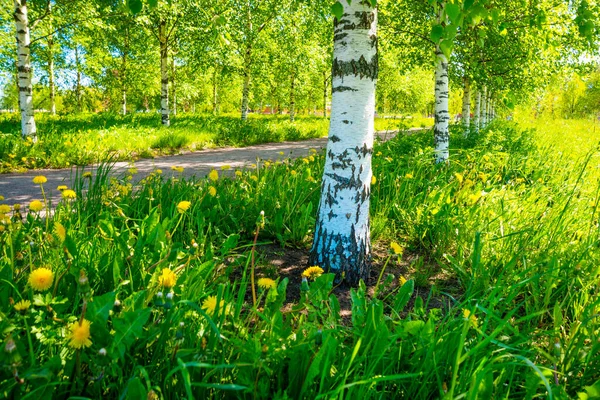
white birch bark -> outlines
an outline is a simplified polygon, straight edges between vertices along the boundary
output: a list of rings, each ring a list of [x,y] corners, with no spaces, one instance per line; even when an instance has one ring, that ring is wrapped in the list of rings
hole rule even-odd
[[[127,111],[127,96],[126,91],[127,90],[123,89],[122,94],[122,115],[126,115]]]
[[[161,84],[161,121],[163,126],[170,126],[169,105],[169,88],[168,65],[168,46],[166,32],[166,22],[162,19],[159,25],[160,62]]]
[[[344,278],[347,283],[354,284],[368,277],[371,259],[369,207],[370,202],[371,164],[374,131],[375,87],[378,71],[377,38],[377,11],[366,1],[353,1],[341,0],[344,10],[341,20],[336,19],[334,30],[334,47],[332,75],[332,105],[325,166],[322,180],[321,197],[309,263],[337,274],[337,280]]]
[[[36,126],[34,118],[32,86],[32,73],[30,55],[30,35],[28,21],[28,12],[26,0],[15,0],[14,5],[14,17],[16,29],[17,50],[18,56],[17,64],[19,99],[19,104],[21,115],[21,132],[23,138],[29,137],[36,142]]]
[[[482,99],[481,121],[481,127],[482,129],[486,127],[487,125],[487,89],[484,85]]]
[[[245,55],[244,60],[243,83],[242,99],[241,112],[241,120],[247,120],[248,112],[249,95],[250,85],[250,74],[251,62],[252,50],[251,46],[248,46]]]
[[[289,110],[290,116],[290,121],[294,123],[295,117],[295,75],[293,74],[291,78],[290,91],[290,112]],[[261,110],[262,112],[262,108],[261,106]]]
[[[466,76],[464,79],[464,92],[463,96],[462,117],[462,122],[464,130],[464,137],[468,137],[470,129],[470,125],[471,121],[470,122],[471,104],[471,95],[470,84],[469,80]]]
[[[53,36],[51,35],[48,40],[48,74],[49,80],[50,100],[51,114],[56,116],[56,94],[54,78],[54,65],[53,42]]]
[[[174,55],[172,55],[171,62],[171,76],[172,98],[172,115],[176,116],[177,114],[177,103],[176,82],[176,70],[175,59]]]
[[[436,46],[436,52],[437,62],[435,74],[435,114],[434,131],[435,153],[435,163],[448,162],[449,156],[449,119],[450,121],[449,109],[448,62],[446,57],[438,46]]]
[[[480,88],[479,90],[478,88],[477,93],[475,106],[474,121],[474,127],[476,132],[478,133],[480,129],[481,106],[481,97],[482,97]]]

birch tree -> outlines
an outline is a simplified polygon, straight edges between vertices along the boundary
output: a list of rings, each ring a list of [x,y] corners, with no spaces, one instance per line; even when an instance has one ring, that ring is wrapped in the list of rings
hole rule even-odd
[[[21,115],[21,133],[23,138],[30,138],[34,141],[37,141],[33,104],[32,73],[30,49],[30,45],[31,41],[30,37],[27,0],[14,0],[14,15],[16,33],[18,60],[17,64],[18,76],[19,106]]]
[[[335,5],[334,41],[332,78],[332,106],[325,165],[321,187],[321,196],[310,258],[310,262],[334,273],[352,285],[368,277],[371,259],[369,207],[370,202],[371,162],[373,147],[375,96],[375,85],[378,73],[377,36],[377,11],[371,2],[341,0]]]

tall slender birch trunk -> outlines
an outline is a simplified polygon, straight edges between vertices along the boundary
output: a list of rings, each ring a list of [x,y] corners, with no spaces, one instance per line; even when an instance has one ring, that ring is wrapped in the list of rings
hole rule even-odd
[[[483,90],[482,99],[481,121],[481,128],[485,128],[487,125],[487,88],[484,86]]]
[[[369,206],[370,202],[371,164],[373,148],[375,97],[375,86],[378,72],[377,35],[377,12],[368,1],[355,1],[341,0],[344,10],[341,20],[335,20],[334,31],[334,45],[332,77],[332,106],[325,165],[322,181],[320,202],[310,260],[310,265],[318,265],[328,271],[336,273],[338,279],[344,278],[349,284],[356,284],[361,279],[367,279],[371,262]]]
[[[172,98],[172,113],[175,117],[177,113],[177,105],[176,84],[176,72],[175,59],[174,55],[172,55],[171,60],[171,76]]]
[[[129,51],[129,29],[126,25],[125,29],[124,44],[124,48],[122,56],[121,79],[122,101],[122,115],[126,115],[127,113],[127,59]]]
[[[49,87],[50,95],[49,93],[50,101],[51,115],[56,115],[56,92],[54,78],[54,57],[53,46],[54,44],[53,39],[53,35],[50,35],[47,40],[48,50],[48,71]]]
[[[464,92],[463,96],[462,117],[462,122],[464,130],[464,135],[466,138],[469,134],[470,128],[471,98],[470,81],[466,76],[464,79]]]
[[[481,99],[482,95],[480,89],[478,89],[477,92],[475,108],[474,121],[474,126],[477,133],[478,133],[480,129],[481,111]]]
[[[213,70],[213,114],[216,115],[218,114],[218,70],[216,66],[215,66]]]
[[[251,45],[248,45],[244,57],[243,82],[242,98],[241,111],[241,120],[247,120],[248,112],[249,95],[250,85],[250,71],[251,65],[252,49]]]
[[[30,57],[30,36],[28,20],[28,12],[26,0],[15,0],[14,5],[14,17],[16,29],[17,53],[18,53],[17,68],[19,99],[19,106],[21,113],[21,132],[23,138],[30,137],[34,142],[37,138],[36,133],[36,126],[34,118],[32,86],[32,73]]]
[[[448,62],[446,57],[438,46],[436,46],[436,52],[437,62],[435,74],[435,114],[434,131],[435,153],[435,163],[448,162],[449,156],[449,118],[450,120],[449,109]]]
[[[161,121],[163,126],[170,126],[169,105],[169,87],[168,64],[168,47],[166,31],[166,20],[161,20],[159,24],[159,33],[160,55],[161,90]]]
[[[295,117],[295,74],[292,74],[291,78],[290,87],[290,112],[289,110],[290,116],[290,121],[294,123]]]
[[[77,112],[82,112],[82,108],[81,79],[81,62],[79,54],[79,45],[75,43],[75,52],[76,74],[76,85],[75,90],[76,102]]]

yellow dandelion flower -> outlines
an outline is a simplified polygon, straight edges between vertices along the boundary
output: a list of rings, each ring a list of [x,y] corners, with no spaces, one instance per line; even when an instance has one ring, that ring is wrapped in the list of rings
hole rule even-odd
[[[237,177],[241,177],[243,175],[241,171],[240,172],[239,170],[235,172],[235,174]]]
[[[41,201],[37,200],[32,200],[29,205],[29,209],[34,212],[39,212],[44,208],[44,204]]]
[[[0,201],[1,201],[5,200],[4,196],[0,195]]]
[[[317,152],[317,150],[313,148],[311,148],[310,150],[309,148],[309,153],[316,154]]]
[[[219,168],[223,171],[226,171],[232,168],[231,167],[230,165],[224,165]]]
[[[405,283],[406,285],[407,279],[403,276],[401,275],[398,280],[399,282],[400,287],[404,285]]]
[[[59,185],[57,188],[57,190],[62,191],[66,190],[69,188],[65,185]]]
[[[313,279],[313,280],[317,278],[322,275],[324,271],[321,267],[317,266],[312,266],[303,271],[302,276],[308,278]]]
[[[0,206],[0,214],[6,214],[10,212],[11,211],[11,207],[7,205],[3,204],[1,205]]]
[[[208,174],[208,178],[212,181],[215,182],[219,179],[219,175],[217,170],[213,170]]]
[[[377,179],[375,175],[372,175],[371,180],[371,185],[375,185],[377,181]]]
[[[182,201],[178,203],[177,208],[177,209],[179,213],[183,213],[187,211],[190,207],[191,206],[191,202],[189,201]]]
[[[267,168],[269,168],[271,166],[271,162],[267,161],[264,163],[264,167]]]
[[[132,167],[128,169],[128,173],[132,175],[134,175],[138,173],[138,169],[134,167]]]
[[[66,228],[61,224],[57,222],[54,225],[54,229],[56,234],[61,241],[62,242],[64,242],[66,238]]]
[[[205,299],[203,303],[201,308],[207,312],[209,314],[214,314],[215,311],[217,307],[217,300],[216,296],[210,296],[206,299]],[[223,299],[219,302],[219,310],[222,311],[225,309],[226,313],[227,312],[227,308]]]
[[[250,167],[254,169],[258,167],[257,166],[256,164],[251,164],[251,166]]]
[[[31,302],[28,300],[21,300],[14,305],[14,308],[17,312],[22,313],[24,314],[29,308],[31,306]]]
[[[89,347],[92,345],[90,329],[91,322],[86,319],[80,322],[76,321],[69,326],[69,333],[67,337],[69,340],[69,346],[76,349],[80,349],[83,347]]]
[[[398,255],[402,255],[403,251],[402,247],[397,243],[396,242],[392,242],[390,245],[391,248],[394,254]]]
[[[463,309],[462,311],[464,319],[469,321],[472,326],[476,328],[477,328],[478,324],[478,320],[476,316],[469,310],[467,309]]]
[[[170,269],[168,268],[164,268],[161,274],[158,279],[158,284],[166,288],[171,288],[176,285],[177,278],[176,274]]]
[[[170,168],[174,171],[181,173],[184,171],[184,168],[179,166],[173,166]]]
[[[33,183],[36,184],[43,184],[47,182],[47,178],[45,176],[41,175],[40,175],[33,178]]]
[[[295,170],[293,170],[289,173],[293,176],[296,176],[297,175],[297,171]]]
[[[89,171],[85,172],[84,172],[82,176],[84,178],[92,178],[92,173]]]
[[[215,195],[216,197],[217,192],[216,188],[212,186],[209,186],[208,191],[210,195],[214,197]]]
[[[410,173],[407,173],[405,176],[406,179],[412,179],[413,177],[414,176]]]
[[[160,169],[156,169],[155,172],[156,174],[160,175],[164,172]]]
[[[52,285],[54,276],[53,272],[49,268],[41,267],[31,272],[28,281],[29,285],[36,291],[44,291],[49,289]]]
[[[14,204],[13,206],[13,210],[15,211],[19,211],[21,207],[21,205],[19,204]]]
[[[69,189],[62,191],[62,197],[65,199],[75,199],[77,196],[75,192],[75,191]]]
[[[315,157],[311,155],[311,156],[308,157],[308,158],[310,162],[314,162],[315,161]]]
[[[376,154],[377,157],[381,156],[382,154],[381,150],[380,152],[379,150]]]
[[[258,181],[258,177],[256,175],[252,175],[251,174],[250,179],[256,182]]]
[[[280,150],[279,155],[283,156],[285,154],[282,150],[281,152]]]
[[[276,283],[273,279],[267,278],[259,278],[257,282],[258,286],[264,289],[271,289],[276,287]]]
[[[463,180],[463,175],[459,173],[454,173],[454,175],[459,184],[462,184]]]

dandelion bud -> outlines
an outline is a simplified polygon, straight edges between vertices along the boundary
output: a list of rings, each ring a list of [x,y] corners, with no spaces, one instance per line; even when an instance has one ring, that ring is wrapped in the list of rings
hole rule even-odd
[[[173,296],[173,292],[169,292],[166,296],[167,301],[168,300],[172,300],[174,295]]]
[[[99,355],[103,357],[107,355],[107,350],[105,348],[101,348],[98,352]]]
[[[265,215],[265,214],[264,210],[261,210],[260,213],[261,217],[264,217]]]
[[[7,341],[4,349],[6,353],[10,354],[17,350],[17,348],[16,344],[12,338],[9,338]]]
[[[119,299],[116,299],[114,302],[113,306],[116,308],[117,308],[121,307],[121,303]]]
[[[162,298],[163,297],[163,293],[160,291],[156,293],[156,297],[158,298]]]
[[[184,322],[180,322],[179,325],[180,328],[183,328],[185,324]]]

